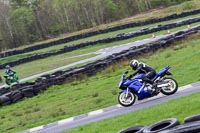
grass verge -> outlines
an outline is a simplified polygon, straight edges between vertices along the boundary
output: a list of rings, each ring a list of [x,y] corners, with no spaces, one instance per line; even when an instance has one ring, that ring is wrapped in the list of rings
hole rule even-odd
[[[64,133],[116,133],[123,129],[131,126],[142,125],[147,126],[164,119],[172,118],[176,118],[181,122],[179,123],[183,123],[184,118],[193,115],[199,114],[200,110],[200,104],[196,104],[199,102],[200,93],[195,93],[197,94],[191,94],[191,95],[176,99],[177,100],[172,100],[166,103],[161,104],[146,108],[146,109],[141,110],[130,113],[123,115],[118,116],[98,122],[82,126],[63,132]],[[112,122],[112,127],[111,125]]]
[[[111,43],[97,44],[97,45],[85,47],[74,51],[54,56],[51,56],[43,59],[39,59],[34,61],[22,64],[18,66],[13,67],[13,69],[17,71],[21,79],[39,73],[54,69],[55,68],[63,66],[68,64],[73,63],[77,61],[91,57],[92,57],[96,56],[93,54],[81,57],[74,58],[70,58],[70,57],[78,55],[83,54],[94,52],[101,49],[128,43],[143,39],[148,38],[152,35],[148,34],[147,35],[137,36],[139,37],[132,38],[125,40],[115,42]],[[157,35],[167,34],[167,30],[162,30],[164,31],[155,32],[154,35],[159,36]],[[172,32],[186,28],[186,26],[182,26],[169,30]],[[200,22],[190,25],[192,26],[199,25],[200,23]],[[4,71],[5,70],[0,70],[0,72],[3,76]],[[7,58],[11,58],[9,57],[7,57]],[[12,55],[11,57],[12,58]]]
[[[5,106],[0,108],[0,131],[4,132],[9,133],[26,130],[26,129],[57,121],[62,119],[67,118],[85,113],[117,104],[118,82],[122,74],[125,70],[129,69],[128,64],[129,61],[125,61],[112,66],[92,77],[81,79],[83,80],[78,79],[73,82],[66,83],[59,86],[55,86],[51,87],[46,91],[44,93],[32,98],[30,98],[9,106]],[[199,68],[200,64],[199,60],[200,56],[200,45],[199,33],[188,40],[179,43],[166,49],[160,50],[155,53],[148,54],[142,57],[137,58],[138,60],[143,61],[152,66],[158,70],[168,65],[173,66],[171,71],[174,75],[173,77],[177,80],[180,86],[195,82],[200,81],[200,70]],[[169,105],[171,109],[181,106],[182,105],[176,104]],[[152,117],[153,113],[144,113],[146,114],[145,118]],[[170,115],[171,111],[166,111],[167,112],[162,112],[163,114]],[[144,124],[148,123],[153,122],[152,120],[145,123],[144,119]],[[120,126],[120,128],[127,126],[129,124]],[[155,121],[161,118],[156,119],[152,118]],[[196,107],[192,110],[195,111]],[[118,128],[114,129],[118,131]],[[165,108],[163,111],[167,110]]]

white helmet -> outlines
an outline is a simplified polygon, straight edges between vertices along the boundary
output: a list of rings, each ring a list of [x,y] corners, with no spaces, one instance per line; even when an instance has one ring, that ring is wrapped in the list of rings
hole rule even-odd
[[[8,65],[7,64],[5,68],[7,69],[10,69],[10,66]]]
[[[134,61],[133,59],[130,63],[130,67],[135,70],[136,70],[139,64],[139,62],[138,61],[134,59]]]

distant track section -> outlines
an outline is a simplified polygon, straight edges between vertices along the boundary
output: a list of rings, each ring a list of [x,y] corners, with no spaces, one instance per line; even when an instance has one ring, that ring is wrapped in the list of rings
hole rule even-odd
[[[103,59],[78,67],[66,70],[63,70],[57,71],[51,74],[41,76],[41,77],[37,79],[33,82],[30,82],[22,83],[12,86],[12,88],[8,87],[4,87],[0,88],[0,106],[8,105],[23,100],[21,99],[32,97],[44,91],[49,87],[53,85],[58,85],[62,84],[67,81],[74,79],[75,79],[81,75],[85,75],[90,76],[94,75],[98,72],[103,70],[108,67],[118,62],[123,61],[126,59],[131,59],[137,56],[142,55],[146,53],[158,50],[158,49],[168,47],[172,45],[174,41],[186,39],[184,38],[190,35],[194,34],[200,31],[200,26],[198,26],[188,30],[180,31],[166,37],[161,38],[157,41],[144,45],[139,46],[135,46],[126,50],[122,51],[122,52],[111,55]]]
[[[159,18],[155,18],[144,21],[130,23],[117,26],[112,27],[110,28],[94,31],[89,32],[76,35],[68,37],[61,39],[46,43],[42,43],[37,45],[27,47],[27,48],[16,50],[12,50],[0,53],[0,58],[8,57],[9,56],[16,55],[33,51],[49,47],[65,43],[80,39],[92,36],[101,34],[115,31],[124,29],[133,27],[142,26],[155,23],[162,22],[175,19],[184,17],[192,15],[199,14],[200,13],[200,9],[197,9],[195,10],[183,12],[179,14],[174,13],[174,14],[169,15],[165,17]]]
[[[88,46],[95,45],[103,43],[109,43],[117,41],[124,40],[139,36],[160,31],[174,28],[198,22],[200,22],[200,17],[195,17],[197,18],[193,18],[180,21],[167,24],[163,25],[159,25],[156,27],[143,29],[138,31],[128,32],[130,33],[125,33],[112,37],[96,40],[92,41],[84,42],[77,44],[66,46],[65,47],[55,51],[52,51],[39,54],[36,54],[22,58],[18,60],[12,61],[2,64],[0,64],[0,69],[4,69],[6,65],[15,66],[25,63],[40,59],[46,58],[50,56],[62,54],[68,52],[82,48]]]

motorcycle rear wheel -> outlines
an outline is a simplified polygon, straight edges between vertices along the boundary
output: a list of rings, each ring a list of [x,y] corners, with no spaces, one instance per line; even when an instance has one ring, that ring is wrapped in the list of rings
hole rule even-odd
[[[125,107],[127,107],[133,105],[135,102],[136,98],[135,94],[131,93],[133,92],[128,92],[128,96],[126,98],[126,93],[122,92],[120,92],[118,96],[118,100],[119,104]]]
[[[168,77],[164,79],[164,82],[168,82],[169,84],[170,85],[166,87],[162,87],[161,92],[162,93],[165,95],[171,95],[175,93],[178,89],[178,84],[176,80],[172,78]]]

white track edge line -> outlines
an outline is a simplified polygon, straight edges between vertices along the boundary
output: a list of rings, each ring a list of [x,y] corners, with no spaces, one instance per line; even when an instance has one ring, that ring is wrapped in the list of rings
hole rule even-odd
[[[44,128],[44,126],[40,126],[33,128],[29,129],[30,132],[35,132],[40,130]]]
[[[103,109],[98,110],[94,111],[88,113],[89,117],[91,115],[95,115],[103,113]]]
[[[58,125],[64,124],[67,123],[74,121],[74,117],[70,117],[72,118],[68,118],[63,120],[58,121]]]

